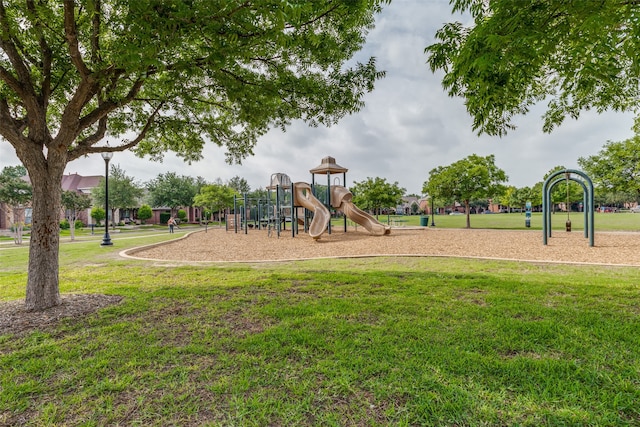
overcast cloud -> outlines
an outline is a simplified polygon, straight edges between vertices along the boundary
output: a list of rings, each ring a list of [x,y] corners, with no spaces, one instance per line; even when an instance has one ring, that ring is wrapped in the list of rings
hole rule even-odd
[[[506,137],[478,137],[471,129],[471,119],[466,112],[462,99],[448,97],[441,87],[440,76],[431,74],[426,63],[425,47],[433,42],[435,32],[445,23],[459,18],[451,15],[448,0],[396,0],[378,16],[376,28],[369,34],[368,42],[358,57],[363,62],[370,56],[376,56],[379,69],[386,70],[386,76],[366,98],[366,108],[330,128],[310,128],[302,123],[293,123],[285,133],[273,130],[259,140],[254,156],[247,158],[242,165],[226,165],[223,150],[211,144],[204,150],[204,160],[190,165],[171,155],[167,155],[163,163],[136,158],[132,153],[115,153],[112,164],[119,164],[126,174],[141,183],[167,172],[175,172],[180,175],[200,176],[211,182],[220,177],[225,182],[235,176],[245,177],[252,189],[267,187],[271,173],[287,173],[293,181],[311,181],[309,170],[320,164],[322,157],[331,156],[342,166],[348,168],[346,186],[370,177],[379,177],[398,183],[410,193],[421,194],[422,185],[432,168],[448,165],[469,155],[495,155],[497,165],[507,173],[510,184],[519,187],[530,186],[541,180],[549,170],[558,165],[576,169],[578,157],[596,154],[607,141],[621,141],[632,137],[633,115],[616,113],[597,114],[592,112],[583,113],[579,121],[568,120],[551,134],[543,134],[541,116],[543,109],[534,110],[517,121],[518,128]],[[104,174],[104,163],[99,154],[70,163],[65,172],[86,175]],[[19,164],[12,147],[6,141],[0,141],[0,168]]]

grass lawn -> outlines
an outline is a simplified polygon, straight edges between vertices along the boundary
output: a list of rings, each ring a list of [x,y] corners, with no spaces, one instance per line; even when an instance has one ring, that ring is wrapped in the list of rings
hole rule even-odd
[[[542,230],[542,214],[538,212],[533,212],[529,229],[525,225],[525,213],[481,214],[470,215],[471,227],[481,229],[524,229]],[[626,213],[594,213],[594,225],[595,231],[640,231],[640,214]],[[437,228],[466,228],[466,215],[436,215],[434,219],[429,215],[428,223],[430,227],[433,219]],[[379,215],[378,220],[384,224],[396,222],[397,225],[414,226],[420,226],[420,215],[404,216],[395,216]],[[568,214],[559,212],[552,215],[551,224],[553,229],[564,230]],[[571,212],[570,217],[572,224],[572,230],[584,230],[584,213]],[[332,224],[339,226],[343,224],[342,219],[334,219]]]
[[[159,229],[157,233],[112,235],[114,247],[100,247],[98,238],[70,243],[64,237],[60,255],[61,292],[124,295],[123,303],[78,320],[62,320],[57,326],[20,336],[0,335],[0,425],[120,425],[305,426],[514,425],[531,426],[640,425],[640,269],[433,258],[396,258],[312,261],[224,266],[177,266],[118,258],[118,250],[175,237]],[[0,248],[0,302],[25,297],[27,248]]]

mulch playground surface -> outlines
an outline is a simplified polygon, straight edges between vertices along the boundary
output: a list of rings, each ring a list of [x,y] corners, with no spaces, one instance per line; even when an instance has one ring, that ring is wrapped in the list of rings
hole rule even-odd
[[[121,255],[164,262],[267,262],[308,259],[383,256],[417,256],[462,257],[562,263],[577,263],[640,266],[640,233],[630,232],[594,232],[594,247],[589,246],[589,240],[582,231],[554,231],[544,246],[542,231],[526,231],[471,229],[450,229],[402,227],[393,228],[389,235],[373,236],[361,227],[344,232],[343,228],[333,228],[331,235],[326,233],[317,241],[302,232],[293,237],[290,230],[281,231],[279,237],[274,231],[270,234],[265,230],[249,230],[248,233],[227,231],[223,228],[213,228],[188,234],[184,238],[160,244],[125,251]]]

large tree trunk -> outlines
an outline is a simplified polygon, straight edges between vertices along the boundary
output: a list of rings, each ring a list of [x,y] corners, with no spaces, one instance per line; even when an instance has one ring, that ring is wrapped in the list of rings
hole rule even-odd
[[[33,202],[32,225],[26,295],[26,310],[31,311],[43,310],[60,304],[58,266],[59,268],[59,224],[61,204],[61,183],[64,167],[60,168],[51,168],[36,174],[30,174],[33,191]]]

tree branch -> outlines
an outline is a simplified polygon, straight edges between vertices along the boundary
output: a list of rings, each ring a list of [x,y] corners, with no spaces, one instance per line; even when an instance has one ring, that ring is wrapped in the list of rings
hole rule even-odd
[[[27,141],[23,134],[23,132],[26,126],[25,120],[16,120],[11,114],[9,106],[6,99],[0,99],[0,121],[3,125],[0,125],[0,135],[10,143],[14,148],[18,149],[18,147],[27,145]]]
[[[83,80],[88,79],[90,75],[90,71],[84,62],[79,48],[79,44],[77,36],[77,30],[75,22],[75,16],[74,12],[75,4],[74,0],[64,0],[64,14],[65,36],[68,45],[71,61],[79,73]]]
[[[5,52],[17,75],[17,79],[13,76],[5,69],[2,77],[19,96],[24,102],[24,106],[34,123],[44,123],[44,120],[39,120],[42,116],[43,112],[38,109],[37,99],[28,67],[25,64],[14,43],[10,28],[7,19],[6,10],[4,6],[4,2],[0,0],[0,47]],[[13,84],[6,80],[9,75],[13,81]]]
[[[298,26],[289,25],[285,26],[286,29],[290,29],[298,27],[304,27],[312,24],[322,19],[330,14],[338,8],[340,6],[337,4],[332,7],[323,13],[308,21],[304,22]]]
[[[95,153],[110,152],[119,152],[127,150],[134,147],[140,143],[144,138],[153,124],[159,112],[164,105],[163,101],[156,106],[154,110],[149,116],[144,126],[136,138],[126,143],[115,147],[93,146],[97,142],[104,137],[104,133],[98,138],[98,132],[79,142],[76,148],[72,149],[69,153],[69,161],[76,159],[79,157]]]
[[[27,8],[33,17],[33,25],[38,35],[38,40],[40,47],[42,57],[41,60],[42,75],[40,101],[40,104],[43,110],[46,111],[51,93],[51,76],[52,56],[52,52],[44,36],[44,32],[42,30],[42,21],[38,17],[35,4],[32,0],[27,0]]]
[[[81,131],[88,128],[100,120],[104,118],[111,112],[125,105],[134,100],[137,94],[138,94],[144,83],[144,78],[139,78],[132,86],[126,96],[117,102],[108,101],[100,102],[99,106],[83,117],[79,121],[79,131]]]
[[[0,79],[4,81],[20,98],[24,99],[25,95],[23,88],[21,84],[10,72],[0,65]]]
[[[94,64],[101,60],[100,52],[99,33],[100,35],[101,17],[102,9],[101,0],[94,0],[94,6],[95,10],[93,11],[92,20],[92,34],[91,38],[92,56],[92,60]]]

